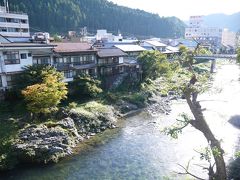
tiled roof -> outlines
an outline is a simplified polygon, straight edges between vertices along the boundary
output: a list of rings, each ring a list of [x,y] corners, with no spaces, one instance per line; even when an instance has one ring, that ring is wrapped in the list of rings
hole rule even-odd
[[[116,47],[123,51],[124,52],[137,52],[143,51],[147,50],[142,47],[138,45],[115,45],[115,47]]]
[[[78,52],[92,52],[96,51],[96,50],[92,48],[90,44],[86,43],[50,43],[57,46],[54,48],[54,52],[61,53]]]
[[[107,49],[99,49],[98,51],[98,55],[100,58],[107,57],[120,57],[128,55],[126,54],[119,49],[115,48],[109,48]]]

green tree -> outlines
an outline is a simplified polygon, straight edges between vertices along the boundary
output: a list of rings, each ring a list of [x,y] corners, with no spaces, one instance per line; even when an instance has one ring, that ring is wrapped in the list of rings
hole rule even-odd
[[[148,36],[152,35],[158,37],[180,37],[184,35],[185,24],[179,19],[175,17],[161,17],[157,14],[149,13],[141,10],[137,10],[121,6],[118,6],[107,0],[38,0],[36,4],[36,0],[10,0],[10,11],[21,11],[27,13],[30,17],[29,19],[31,26],[42,31],[46,31],[53,34],[57,33],[62,34],[70,30],[75,31],[79,31],[79,28],[85,26],[92,30],[95,30],[103,28],[117,33],[118,29],[125,33],[125,35],[132,36],[133,34],[141,36]]]
[[[209,78],[207,74],[203,73],[205,71],[194,71],[193,66],[190,61],[184,61],[189,63],[187,67],[182,67],[176,75],[172,78],[170,82],[173,89],[178,90],[182,94],[183,94],[192,113],[193,118],[189,118],[186,114],[182,114],[182,119],[178,120],[176,125],[165,129],[165,132],[175,138],[177,138],[179,133],[181,133],[184,128],[189,125],[193,126],[196,129],[203,133],[206,139],[209,144],[211,153],[214,159],[214,163],[213,165],[209,159],[210,166],[206,168],[209,172],[209,180],[226,180],[227,178],[226,168],[223,156],[225,151],[221,148],[221,144],[219,140],[217,140],[208,125],[203,113],[200,103],[197,99],[198,98],[198,94],[204,92],[208,87],[208,80]],[[193,175],[196,178],[194,175],[189,172],[187,168],[184,168],[187,174]],[[192,58],[197,51],[195,50],[191,58]],[[200,179],[202,178],[197,178]]]
[[[169,75],[169,74],[171,71],[171,66],[167,59],[167,57],[159,52],[160,51],[144,51],[139,55],[138,60],[142,67],[143,74],[143,80],[149,79],[153,79],[153,80],[161,76],[162,75]]]
[[[43,71],[42,73],[44,77],[42,83],[35,84],[27,87],[23,90],[22,91],[24,98],[27,103],[27,109],[31,112],[35,114],[47,114],[57,110],[57,105],[62,101],[60,100],[66,99],[67,92],[66,83],[59,81],[59,77],[55,75],[51,74],[47,74]]]
[[[97,97],[100,93],[104,92],[103,91],[100,86],[102,82],[88,75],[80,75],[76,77],[75,77],[73,82],[70,85],[71,90],[72,88],[73,93],[75,96],[84,97]]]
[[[237,62],[240,63],[240,46],[237,50]]]
[[[60,35],[54,34],[53,36],[54,42],[62,42],[62,39],[58,36]]]
[[[50,75],[50,74],[56,77],[58,81],[62,81],[63,79],[62,73],[58,72],[54,67],[47,65],[35,65],[31,66],[27,66],[23,68],[23,72],[18,76],[16,80],[17,81],[16,85],[17,83],[16,89],[20,90],[20,91],[24,89],[28,86],[33,85],[38,83],[42,83],[46,75]]]

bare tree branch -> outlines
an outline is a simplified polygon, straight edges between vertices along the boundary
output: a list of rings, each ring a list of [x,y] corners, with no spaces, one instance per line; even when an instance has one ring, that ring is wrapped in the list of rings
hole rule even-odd
[[[179,164],[178,165],[186,171],[184,172],[174,172],[180,175],[189,175],[199,180],[207,180],[202,178],[201,178],[197,176],[190,172],[189,171],[188,169],[183,166]]]

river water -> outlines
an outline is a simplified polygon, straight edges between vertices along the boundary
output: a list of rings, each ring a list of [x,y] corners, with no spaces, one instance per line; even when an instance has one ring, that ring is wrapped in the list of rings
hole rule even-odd
[[[172,112],[168,115],[155,114],[154,116],[145,112],[120,122],[119,128],[112,130],[107,130],[102,134],[92,138],[79,146],[77,155],[68,158],[55,165],[50,165],[42,167],[20,167],[6,175],[3,179],[29,180],[50,180],[54,179],[58,180],[65,179],[69,180],[80,179],[117,179],[146,179],[150,180],[155,179],[186,179],[185,176],[176,175],[176,172],[183,172],[178,164],[185,166],[190,162],[190,171],[206,179],[207,175],[197,164],[205,165],[205,162],[200,161],[199,154],[195,151],[199,151],[207,145],[206,141],[201,133],[191,127],[187,127],[179,137],[178,139],[173,139],[163,134],[161,130],[165,127],[173,124],[180,113],[186,112],[190,113],[189,109],[184,100],[172,102]],[[230,160],[238,147],[240,131],[228,122],[231,117],[240,115],[239,107],[240,97],[240,82],[239,80],[240,70],[238,66],[233,64],[222,65],[214,76],[213,88],[208,92],[199,97],[202,107],[205,108],[204,114],[210,126],[217,138],[222,140],[222,146],[226,153],[226,163]]]

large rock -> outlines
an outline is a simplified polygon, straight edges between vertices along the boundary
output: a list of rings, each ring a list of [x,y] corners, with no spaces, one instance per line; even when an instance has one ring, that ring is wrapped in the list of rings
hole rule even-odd
[[[83,110],[79,112],[73,110],[69,111],[63,111],[65,112],[59,115],[65,118],[57,122],[45,123],[38,125],[32,125],[25,128],[20,131],[17,138],[14,143],[13,146],[19,160],[24,162],[41,163],[57,162],[61,158],[73,153],[72,152],[74,147],[85,138],[87,138],[107,129],[108,128],[113,128],[116,126],[114,124],[116,120],[114,113],[113,108],[109,106],[106,109],[105,107],[106,111],[91,111]]]
[[[18,138],[15,143],[14,148],[20,160],[28,162],[36,162],[40,163],[57,162],[61,158],[72,153],[72,148],[76,146],[76,145],[82,138],[78,133],[75,127],[73,120],[71,118],[67,118],[57,123],[55,127],[47,127],[47,125],[40,125],[36,126],[36,125],[28,127],[24,129],[19,133]]]
[[[139,109],[137,105],[127,102],[123,100],[119,100],[116,105],[117,105],[117,109],[121,112],[120,113],[124,114],[129,112],[135,110]]]

